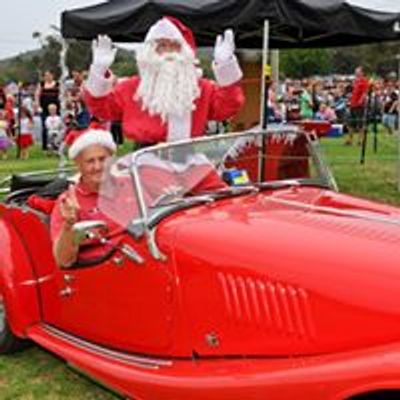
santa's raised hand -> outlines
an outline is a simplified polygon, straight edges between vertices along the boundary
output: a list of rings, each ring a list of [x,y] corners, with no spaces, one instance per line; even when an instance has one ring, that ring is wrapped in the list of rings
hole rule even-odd
[[[95,68],[98,73],[105,73],[110,68],[114,61],[116,56],[117,49],[113,47],[112,40],[106,35],[99,35],[97,39],[93,40],[92,45],[92,68]]]
[[[227,29],[222,35],[217,35],[214,51],[214,60],[212,64],[217,83],[222,87],[231,85],[240,81],[243,75],[237,59],[234,53],[235,49],[234,33],[233,33],[232,29]]]
[[[218,35],[216,39],[214,50],[214,61],[218,64],[229,62],[233,58],[235,49],[234,36],[232,29],[226,29],[223,35]]]

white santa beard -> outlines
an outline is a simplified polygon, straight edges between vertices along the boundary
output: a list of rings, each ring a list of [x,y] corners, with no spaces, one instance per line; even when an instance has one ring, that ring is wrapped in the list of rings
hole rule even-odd
[[[193,55],[189,54],[185,51],[178,53],[168,53],[161,55],[157,54],[153,45],[147,43],[137,57],[140,76],[141,80],[136,95],[136,99],[140,99],[143,105],[143,109],[148,110],[151,115],[158,114],[165,123],[169,115],[183,116],[186,113],[194,109],[194,100],[200,96],[199,79],[199,70],[196,66],[196,60]]]

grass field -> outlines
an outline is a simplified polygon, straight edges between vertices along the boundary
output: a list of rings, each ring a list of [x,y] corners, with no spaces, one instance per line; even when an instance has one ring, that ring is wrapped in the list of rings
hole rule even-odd
[[[16,355],[0,358],[0,400],[54,400],[63,399],[84,400],[88,399],[104,400],[114,400],[118,397],[94,384],[90,381],[80,376],[70,369],[61,361],[35,346]],[[400,197],[396,187],[396,139],[381,133],[379,139],[377,155],[373,152],[371,144],[368,148],[365,165],[359,165],[360,146],[344,146],[341,139],[324,139],[322,144],[341,191],[393,204],[400,205]],[[15,154],[11,153],[9,161],[0,161],[0,181],[12,172],[31,171],[56,167],[57,159],[50,157],[44,157],[39,149],[35,148],[29,161],[15,160]]]
[[[368,145],[364,164],[360,165],[361,146],[347,146],[343,145],[343,139],[326,138],[321,142],[327,159],[332,169],[339,186],[340,191],[375,200],[396,205],[400,205],[400,197],[397,187],[398,178],[397,143],[397,137],[380,132],[377,142],[377,151],[375,154],[372,137],[368,137]]]
[[[79,375],[69,368],[60,360],[49,354],[45,351],[36,347],[32,347],[14,355],[0,358],[0,400],[59,400],[63,399],[78,400],[115,400],[120,398],[105,390]]]

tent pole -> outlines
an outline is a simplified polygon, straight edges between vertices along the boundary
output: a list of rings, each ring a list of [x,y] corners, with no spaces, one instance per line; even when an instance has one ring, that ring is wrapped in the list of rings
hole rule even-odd
[[[61,73],[60,80],[60,90],[59,94],[60,106],[60,113],[63,118],[66,110],[66,80],[67,82],[69,72],[66,63],[66,57],[68,49],[68,44],[66,40],[62,37],[60,39],[61,48],[59,56],[59,61]]]
[[[360,160],[360,164],[364,164],[366,155],[367,142],[369,127],[370,118],[372,114],[371,107],[372,109],[372,103],[373,89],[371,83],[368,90],[368,95],[366,108],[364,112],[363,118],[362,139],[361,155]]]
[[[68,44],[67,40],[62,37],[60,39],[61,48],[59,56],[60,70],[61,68],[60,85],[59,97],[60,103],[60,114],[63,119],[66,113],[66,105],[67,97],[66,82],[68,78],[69,71],[66,63],[66,59],[68,48]],[[60,172],[60,176],[64,175],[63,174],[63,170],[66,164],[66,158],[64,152],[64,141],[62,141],[58,153],[59,158],[58,167]]]
[[[262,129],[267,129],[267,122],[268,118],[267,114],[268,98],[268,92],[267,87],[270,82],[271,69],[268,63],[269,39],[269,21],[265,19],[264,24],[264,28],[263,49],[262,58],[261,81],[260,109],[260,124]]]
[[[271,81],[271,69],[268,63],[269,37],[269,21],[265,19],[264,24],[264,31],[263,50],[262,57],[261,80],[260,112],[260,125],[263,132],[267,129],[268,117],[268,102],[269,88]],[[259,155],[258,178],[259,182],[263,182],[265,177],[266,137],[262,136],[262,142],[260,148]]]
[[[21,94],[22,88],[22,84],[18,82],[17,102],[17,110],[18,108],[17,117],[17,142],[18,144],[21,136],[21,117],[22,97],[22,92]],[[21,159],[21,149],[19,145],[17,147],[17,159]]]

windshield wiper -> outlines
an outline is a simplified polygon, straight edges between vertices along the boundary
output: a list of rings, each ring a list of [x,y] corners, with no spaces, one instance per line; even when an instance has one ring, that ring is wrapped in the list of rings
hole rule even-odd
[[[259,188],[255,186],[251,185],[245,185],[241,186],[230,186],[218,189],[218,190],[203,193],[211,196],[216,199],[218,199],[231,196],[235,196],[250,193],[257,193],[259,192]]]
[[[190,205],[200,203],[210,203],[214,201],[214,198],[212,197],[208,194],[202,194],[200,195],[185,197],[175,198],[169,201],[168,202],[166,198],[164,198],[159,201],[157,201],[148,207],[151,209],[162,207],[181,205]]]
[[[289,187],[311,186],[325,188],[330,188],[329,184],[316,179],[307,179],[302,178],[298,179],[291,179],[276,181],[265,182],[257,183],[255,186],[261,190],[266,189],[279,189]]]
[[[160,205],[155,208],[151,208],[147,225],[150,230],[157,225],[160,221],[172,214],[178,211],[184,210],[200,204],[208,204],[214,201],[213,197],[202,195],[188,198],[182,199],[166,204]]]

